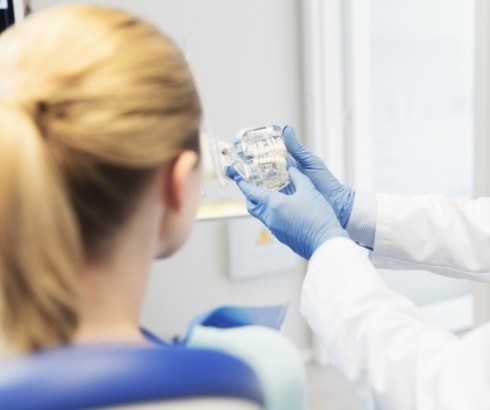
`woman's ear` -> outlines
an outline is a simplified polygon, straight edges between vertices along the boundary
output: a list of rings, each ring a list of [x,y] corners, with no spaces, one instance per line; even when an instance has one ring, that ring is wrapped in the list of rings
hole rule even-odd
[[[198,155],[192,151],[184,151],[171,162],[165,165],[162,169],[162,176],[160,184],[161,190],[159,194],[162,196],[163,212],[161,217],[160,232],[160,244],[157,252],[160,257],[166,257],[174,253],[181,248],[187,239],[190,233],[195,220],[196,213],[199,203],[201,179],[202,178]]]
[[[165,193],[167,205],[175,212],[180,212],[184,202],[188,197],[191,183],[191,178],[198,164],[199,158],[195,152],[187,150],[179,154],[170,165],[167,175],[167,180]]]

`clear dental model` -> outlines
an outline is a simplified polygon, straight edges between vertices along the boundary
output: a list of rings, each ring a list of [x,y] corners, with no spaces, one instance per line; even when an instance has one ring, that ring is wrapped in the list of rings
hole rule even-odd
[[[287,163],[286,159],[288,154],[282,135],[282,128],[278,126],[274,125],[272,126],[245,130],[234,140],[231,146],[223,148],[221,152],[245,181],[254,185],[271,190],[278,191],[289,185],[289,175],[287,169]]]

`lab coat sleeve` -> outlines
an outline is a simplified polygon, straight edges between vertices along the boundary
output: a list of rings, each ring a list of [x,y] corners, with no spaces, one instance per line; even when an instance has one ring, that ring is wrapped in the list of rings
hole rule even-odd
[[[377,195],[377,213],[374,249],[370,256],[375,267],[393,269],[421,269],[449,276],[490,282],[490,198],[483,198],[476,200],[465,200],[451,199],[435,195],[417,196]]]
[[[311,328],[327,348],[331,358],[351,385],[365,407],[372,409],[490,409],[490,327],[486,325],[471,332],[461,339],[451,333],[424,323],[412,302],[388,289],[369,260],[364,250],[346,238],[336,238],[326,242],[315,253],[309,263],[307,275],[304,282],[301,300],[301,312]]]
[[[375,237],[377,209],[376,196],[377,194],[359,191],[355,195],[353,207],[346,229],[351,239],[358,244],[368,249],[373,250]]]

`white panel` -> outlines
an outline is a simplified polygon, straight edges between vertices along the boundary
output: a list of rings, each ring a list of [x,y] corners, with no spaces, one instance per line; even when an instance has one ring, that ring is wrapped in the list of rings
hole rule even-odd
[[[490,2],[486,0],[476,0],[475,7],[475,118],[475,141],[474,154],[475,158],[474,179],[475,197],[490,196],[490,102],[490,55],[488,51],[490,46]],[[490,284],[475,284],[475,324],[481,324],[490,320]]]
[[[372,144],[371,121],[371,13],[371,0],[345,0],[343,4],[344,40],[344,62],[345,126],[346,158],[347,171],[346,182],[357,190],[372,190]]]
[[[18,23],[24,20],[25,14],[25,5],[24,0],[13,0],[15,22]]]
[[[324,160],[335,175],[341,180],[345,180],[345,149],[344,128],[345,124],[344,111],[344,93],[342,12],[342,0],[305,0],[303,4],[304,50],[305,94],[306,141],[311,149]]]

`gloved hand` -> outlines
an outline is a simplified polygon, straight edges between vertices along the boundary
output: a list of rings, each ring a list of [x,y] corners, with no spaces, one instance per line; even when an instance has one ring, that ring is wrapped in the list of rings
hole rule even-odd
[[[234,179],[247,199],[247,207],[250,214],[264,223],[278,240],[289,247],[296,253],[306,259],[310,259],[315,250],[326,241],[335,237],[349,237],[347,233],[341,226],[331,206],[313,185],[311,181],[296,168],[290,168],[289,170],[293,193],[289,194],[267,190],[247,183],[239,176],[235,175]]]
[[[283,130],[283,137],[287,148],[292,158],[289,159],[290,164],[298,169],[309,178],[321,194],[325,197],[332,207],[342,227],[345,228],[347,224],[351,214],[353,206],[355,191],[339,182],[328,169],[320,158],[312,153],[301,144],[296,135],[294,128],[290,126],[286,126]]]

